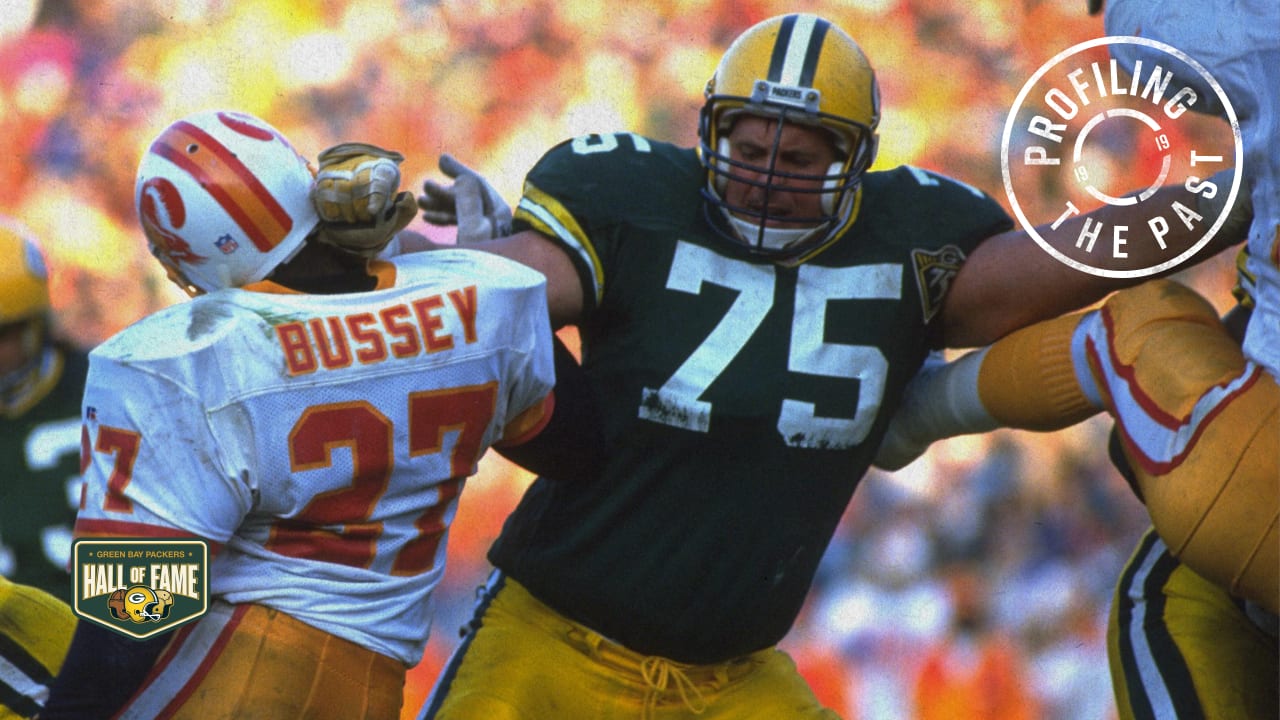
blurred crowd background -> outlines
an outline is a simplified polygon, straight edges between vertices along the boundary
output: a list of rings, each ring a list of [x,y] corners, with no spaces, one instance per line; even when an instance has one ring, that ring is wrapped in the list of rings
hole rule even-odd
[[[999,159],[1002,124],[1019,89],[1041,63],[1074,44],[1102,34],[1102,18],[1087,15],[1085,0],[633,0],[319,0],[0,0],[0,213],[20,219],[44,242],[60,333],[89,348],[142,316],[183,298],[147,253],[133,210],[133,176],[145,143],[170,122],[190,112],[214,107],[248,111],[273,123],[307,156],[343,140],[360,140],[404,151],[406,187],[416,189],[444,150],[480,170],[513,202],[526,170],[552,143],[585,132],[629,131],[694,145],[703,88],[725,46],[747,26],[775,14],[803,9],[826,15],[858,39],[877,71],[884,101],[878,169],[908,163],[957,177],[1005,202]],[[1105,621],[1114,580],[1146,523],[1144,511],[1106,459],[1107,423],[1097,420],[1051,436],[1005,432],[948,441],[897,474],[873,473],[864,480],[825,559],[804,614],[785,643],[822,697],[848,720],[1002,718],[1105,720],[1114,716],[1105,656]],[[488,566],[483,553],[530,478],[491,453],[463,494],[450,542],[450,568],[440,590],[433,638],[405,693],[410,718],[452,647]],[[1231,302],[1232,258],[1223,256],[1181,276],[1224,310]],[[1118,143],[1115,166],[1133,166],[1134,150]],[[451,233],[418,223],[415,228],[446,241]]]

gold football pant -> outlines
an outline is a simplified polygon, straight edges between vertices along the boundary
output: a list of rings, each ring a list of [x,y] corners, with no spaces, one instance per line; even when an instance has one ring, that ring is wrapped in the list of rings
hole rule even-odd
[[[1108,654],[1120,720],[1151,720],[1169,718],[1203,718],[1207,720],[1262,720],[1280,716],[1280,657],[1275,636],[1263,631],[1222,588],[1203,579],[1175,559],[1154,531],[1147,531],[1122,574],[1113,602],[1108,630]]]
[[[979,372],[979,393],[985,407],[1002,425],[1041,430],[1065,427],[1104,407],[1115,419],[1125,454],[1154,525],[1174,556],[1204,577],[1276,613],[1280,605],[1280,387],[1263,368],[1247,360],[1208,302],[1184,286],[1158,279],[1115,294],[1097,311],[1055,319],[1020,330],[992,345]]]
[[[308,625],[278,611],[260,605],[215,603],[207,614],[194,623],[178,630],[121,716],[127,718],[168,718],[198,720],[275,720],[286,718],[317,720],[398,720],[406,670],[401,662]]]
[[[419,720],[674,720],[694,717],[702,720],[838,720],[837,713],[822,707],[788,655],[776,649],[767,649],[718,665],[686,665],[655,656],[642,656],[551,610],[515,581],[495,574],[467,637],[446,666]]]

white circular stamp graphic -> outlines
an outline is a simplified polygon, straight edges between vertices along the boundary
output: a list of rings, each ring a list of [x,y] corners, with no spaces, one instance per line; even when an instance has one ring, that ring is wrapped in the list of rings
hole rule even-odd
[[[1001,162],[1005,188],[1013,211],[1022,226],[1046,252],[1071,267],[1095,275],[1117,278],[1145,277],[1169,270],[1195,255],[1218,232],[1240,189],[1242,150],[1239,123],[1222,87],[1199,62],[1172,46],[1141,37],[1115,36],[1095,39],[1072,46],[1043,64],[1022,88],[1006,120],[1001,145]],[[1224,211],[1211,218],[1201,214],[1198,198],[1213,198],[1227,192]],[[1123,222],[1079,217],[1103,206],[1126,208]],[[1127,56],[1140,58],[1127,67],[1111,56],[1115,45],[1142,46]],[[1234,167],[1229,186],[1208,180],[1215,172]],[[1173,199],[1156,191],[1173,184],[1186,190]],[[1223,117],[1205,114],[1207,105],[1221,111]],[[1216,104],[1201,96],[1208,91],[1216,94]]]

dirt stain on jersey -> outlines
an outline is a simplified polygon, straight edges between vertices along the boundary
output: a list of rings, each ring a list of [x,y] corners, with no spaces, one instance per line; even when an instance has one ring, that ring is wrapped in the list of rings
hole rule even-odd
[[[277,326],[299,321],[299,316],[295,314],[281,313],[274,312],[266,308],[254,308],[253,312],[261,318],[265,323],[259,328],[264,338],[274,342],[276,341],[276,328]]]
[[[701,416],[677,405],[662,400],[659,393],[649,393],[640,403],[642,410],[641,414],[643,418],[655,422],[681,428],[690,428]]]
[[[222,302],[204,302],[202,303],[193,303],[190,314],[190,318],[186,333],[188,340],[196,340],[211,331],[217,328],[222,320],[231,316],[231,310]]]

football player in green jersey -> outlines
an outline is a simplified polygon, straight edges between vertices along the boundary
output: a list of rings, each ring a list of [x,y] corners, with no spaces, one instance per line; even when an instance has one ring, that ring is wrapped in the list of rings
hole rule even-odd
[[[0,573],[17,582],[37,586],[65,600],[70,598],[71,584],[67,570],[79,477],[80,429],[79,410],[87,364],[85,352],[53,339],[50,333],[50,303],[47,275],[41,252],[25,230],[11,221],[0,222],[0,448],[0,457],[9,470],[0,492]]]
[[[0,218],[0,467],[4,468],[4,480],[0,484],[0,718],[28,717],[38,711],[69,644],[76,620],[68,605],[72,583],[67,569],[79,476],[80,426],[79,414],[87,364],[84,352],[53,341],[50,332],[50,303],[47,275],[41,252],[27,230],[12,220]]]
[[[421,713],[423,718],[832,718],[777,646],[795,620],[825,548],[859,480],[870,464],[906,383],[936,346],[984,344],[1017,327],[1078,307],[1104,295],[1112,281],[1074,271],[1045,254],[984,192],[912,166],[871,173],[880,111],[875,74],[854,39],[821,17],[792,13],[750,27],[727,51],[707,89],[698,148],[683,148],[631,133],[583,136],[549,150],[528,174],[510,236],[475,246],[521,260],[546,274],[552,321],[579,327],[583,367],[601,412],[606,460],[589,478],[570,472],[545,473],[532,484],[488,554],[496,570],[465,638]],[[429,223],[458,222],[460,239],[502,228],[502,201],[474,174],[445,157],[440,167],[458,180],[449,189],[429,182],[419,202]],[[1121,219],[1125,208],[1110,207],[1092,218]]]

